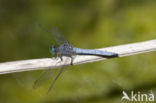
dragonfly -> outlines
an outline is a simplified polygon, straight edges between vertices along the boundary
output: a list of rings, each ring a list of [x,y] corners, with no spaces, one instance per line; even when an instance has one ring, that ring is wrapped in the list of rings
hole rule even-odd
[[[73,47],[67,40],[67,38],[66,40],[62,34],[61,36],[61,34],[57,27],[53,26],[51,31],[48,30],[44,27],[40,25],[39,25],[42,29],[52,35],[57,44],[52,45],[50,48],[50,53],[56,58],[60,58],[61,61],[63,61],[63,56],[67,56],[67,57],[71,58],[70,64],[73,65],[74,57],[76,55],[90,55],[97,56],[105,58],[111,58],[118,57],[118,54],[114,52],[102,51],[103,50],[89,49],[84,49]],[[34,88],[37,88],[41,83],[46,81],[46,79],[50,78],[54,73],[52,69],[47,69],[49,70],[44,71],[41,75],[34,83]],[[61,67],[59,72],[55,78],[52,82],[49,88],[48,93],[52,89],[56,81],[60,75],[63,71],[64,66]],[[66,61],[68,61],[67,59]]]

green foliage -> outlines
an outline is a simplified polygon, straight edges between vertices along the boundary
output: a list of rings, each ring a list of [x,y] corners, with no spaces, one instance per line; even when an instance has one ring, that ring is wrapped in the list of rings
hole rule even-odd
[[[74,46],[82,48],[101,48],[109,46],[118,45],[140,41],[143,41],[156,38],[156,12],[155,14],[156,6],[156,2],[153,0],[91,0],[45,0],[47,1],[39,0],[0,0],[0,7],[0,62],[28,59],[50,57],[49,47],[55,42],[52,36],[40,28],[37,24],[41,24],[50,30],[53,25],[56,25],[62,33]],[[0,102],[3,103],[39,103],[37,102],[50,103],[52,102],[57,103],[74,103],[81,102],[88,103],[92,102],[97,103],[103,103],[104,101],[108,103],[120,102],[122,90],[139,90],[139,89],[147,91],[152,89],[155,94],[156,92],[153,88],[155,88],[155,77],[156,79],[155,63],[156,59],[155,52],[151,53],[145,54],[107,60],[108,61],[87,64],[70,67],[69,66],[56,83],[52,91],[49,95],[46,95],[49,83],[42,86],[36,90],[32,90],[33,83],[40,73],[40,71],[27,72],[16,74],[15,78],[11,74],[7,75],[1,75],[0,78],[1,85],[0,86]]]

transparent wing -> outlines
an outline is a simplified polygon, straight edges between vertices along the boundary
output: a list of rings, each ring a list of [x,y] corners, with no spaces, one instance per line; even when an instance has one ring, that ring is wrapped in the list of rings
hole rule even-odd
[[[59,72],[55,78],[52,82],[49,88],[47,93],[49,93],[53,87],[58,78],[63,71],[64,68],[61,67]]]
[[[61,44],[68,43],[68,42],[63,36],[62,34],[61,36],[61,34],[57,27],[55,26],[53,26],[51,31],[47,30],[46,28],[41,25],[39,25],[42,29],[51,34],[55,40],[59,45]]]
[[[56,75],[55,74],[56,70],[52,69],[47,69],[49,70],[45,70],[35,82],[34,81],[33,89],[35,89],[42,85],[43,84],[48,80],[52,78],[54,78],[52,77]],[[69,59],[70,58],[66,58],[65,61],[64,65],[60,68],[59,72],[52,82],[49,88],[47,93],[49,93],[53,87],[59,76],[60,76],[64,69],[65,64],[66,64]]]
[[[53,76],[56,71],[57,70],[49,69],[44,71],[43,72],[40,76],[34,83],[33,88],[35,89],[42,85],[43,84]]]
[[[52,27],[52,32],[51,33],[54,38],[58,44],[62,44],[67,43],[69,42],[64,38],[63,34],[62,36],[61,34],[57,27],[55,26]]]
[[[59,76],[60,76],[64,69],[65,65],[69,60],[69,58],[67,58],[63,61],[65,61],[63,66],[61,67],[59,72],[55,78],[52,82],[49,88],[47,93],[49,93],[53,87]]]

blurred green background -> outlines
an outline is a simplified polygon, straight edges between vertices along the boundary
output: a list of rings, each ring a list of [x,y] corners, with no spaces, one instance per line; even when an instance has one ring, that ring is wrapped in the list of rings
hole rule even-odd
[[[154,39],[156,38],[156,0],[44,0],[0,0],[0,62],[30,59],[52,57],[49,51],[49,47],[55,42],[52,36],[40,28],[37,24],[41,24],[50,30],[53,25],[57,26],[65,37],[76,47],[93,49],[94,48],[103,48],[109,46],[119,45],[124,44]],[[131,56],[104,61],[68,67],[65,71],[59,78],[50,94],[46,95],[50,82],[48,82],[36,90],[32,89],[33,83],[39,76],[42,71],[34,71],[11,74],[4,75],[0,75],[0,103],[105,103],[118,103],[121,99],[123,90],[129,92],[132,90],[136,92],[140,91],[147,94],[151,89],[156,95],[156,56],[156,52],[149,53]]]

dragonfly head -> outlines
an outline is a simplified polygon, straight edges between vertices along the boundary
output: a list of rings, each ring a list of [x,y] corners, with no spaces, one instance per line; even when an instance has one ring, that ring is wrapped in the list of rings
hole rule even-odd
[[[51,54],[54,56],[55,56],[55,52],[56,54],[55,49],[55,45],[52,45],[50,49]]]

